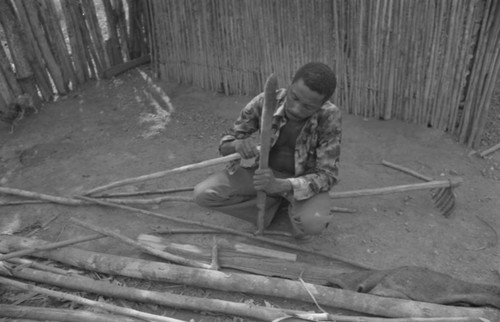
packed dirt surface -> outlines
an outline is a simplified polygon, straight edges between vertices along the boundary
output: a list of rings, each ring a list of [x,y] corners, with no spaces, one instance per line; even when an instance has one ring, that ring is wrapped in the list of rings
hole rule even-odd
[[[436,179],[463,177],[464,183],[456,189],[456,209],[448,219],[442,216],[432,201],[430,191],[407,192],[380,196],[334,200],[331,205],[356,209],[356,213],[336,213],[328,230],[302,246],[341,256],[374,268],[392,268],[409,265],[426,267],[466,281],[500,285],[500,255],[497,232],[500,228],[500,150],[482,158],[447,134],[422,126],[396,121],[383,121],[344,114],[340,182],[335,191],[342,191],[423,182],[417,178],[382,165],[382,159],[404,166]],[[218,157],[217,147],[221,133],[231,125],[241,109],[252,97],[229,97],[195,88],[168,82],[149,82],[144,69],[131,71],[113,79],[88,83],[76,92],[43,106],[38,114],[30,114],[19,123],[11,135],[7,124],[0,124],[0,186],[59,196],[73,196],[110,182],[178,167]],[[66,206],[54,204],[25,204],[0,207],[0,227],[4,233],[23,235],[55,216],[55,220],[31,236],[49,241],[58,241],[94,233],[70,222],[72,217],[103,227],[116,230],[132,238],[144,233],[152,233],[155,226],[184,227],[160,218],[98,206]],[[165,202],[161,204],[140,207],[171,216],[243,230],[253,230],[251,224],[218,213],[210,212],[190,202]],[[220,165],[118,188],[112,191],[131,191],[191,187],[213,172],[224,167]],[[129,246],[110,238],[81,244],[76,247],[107,253],[152,259]],[[206,290],[180,287],[168,290],[188,295],[234,299],[229,295]],[[195,317],[199,321],[233,321],[228,317],[217,315],[196,315],[192,312],[174,311],[171,316],[178,318]],[[187,243],[210,244],[213,236],[199,235],[174,235],[166,238]],[[500,142],[496,126],[489,125],[493,130],[481,149]],[[277,218],[270,229],[288,231],[290,226],[286,218]],[[263,303],[259,297],[238,293],[236,298],[243,302]],[[2,202],[22,199],[6,195],[0,195]],[[266,299],[268,305],[285,305],[277,300]],[[492,110],[492,118],[500,120],[499,110]],[[254,243],[241,237],[221,236]],[[315,307],[304,305],[295,309],[310,309]],[[175,195],[190,196],[189,191]],[[156,308],[149,306],[147,310],[154,313]]]

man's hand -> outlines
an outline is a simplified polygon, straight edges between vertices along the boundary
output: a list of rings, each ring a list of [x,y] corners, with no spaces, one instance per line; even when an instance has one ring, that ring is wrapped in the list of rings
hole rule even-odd
[[[235,147],[235,152],[239,153],[243,159],[249,159],[258,156],[259,154],[257,147],[257,145],[254,140],[253,138],[247,138],[245,139],[240,140],[236,140],[234,141]]]
[[[275,177],[271,169],[256,169],[253,179],[254,181],[254,186],[257,191],[265,191],[268,195],[279,194],[292,191],[292,187],[290,182],[285,179],[280,179]]]

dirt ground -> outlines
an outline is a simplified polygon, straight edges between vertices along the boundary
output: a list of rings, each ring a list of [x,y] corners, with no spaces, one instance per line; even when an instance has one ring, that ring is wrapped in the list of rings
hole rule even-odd
[[[465,182],[456,189],[457,207],[451,218],[444,218],[432,203],[429,191],[403,193],[384,196],[336,200],[331,205],[356,209],[357,213],[336,213],[333,222],[325,233],[309,242],[306,247],[342,256],[375,268],[393,268],[406,265],[423,266],[468,281],[490,284],[500,284],[500,255],[497,232],[500,228],[500,150],[482,159],[447,134],[421,126],[397,121],[383,121],[344,114],[340,182],[335,190],[340,191],[421,182],[420,180],[382,165],[380,161],[385,160],[405,166],[437,179],[460,176]],[[230,126],[241,108],[251,97],[228,97],[188,86],[165,82],[155,82],[168,97],[164,96],[136,69],[111,80],[102,80],[89,83],[76,92],[42,107],[40,113],[28,115],[10,135],[8,125],[0,124],[0,182],[2,186],[61,196],[77,195],[89,189],[117,180],[151,173],[218,157],[217,146],[221,132]],[[29,204],[0,207],[0,226],[3,232],[12,227],[21,234],[57,215],[57,219],[33,236],[49,241],[64,240],[93,233],[69,222],[69,218],[74,217],[100,226],[119,230],[129,237],[151,232],[152,227],[172,224],[165,220],[96,206],[74,207],[50,204]],[[194,204],[183,202],[168,202],[146,208],[169,215],[240,229],[252,229],[251,225],[218,213],[210,213]],[[193,186],[221,165],[116,189],[122,191],[184,187]],[[77,246],[91,250],[135,257],[145,256],[123,243],[107,238]],[[488,131],[481,150],[499,142],[500,109],[492,110]],[[200,321],[233,321],[228,317],[210,314],[198,315],[190,312],[174,311],[173,318],[196,317]],[[169,237],[182,242],[205,243],[207,236],[193,235]],[[272,229],[289,230],[289,223],[283,218],[273,223]],[[182,287],[183,293],[209,297],[216,292],[201,290],[188,292]],[[260,301],[256,296],[237,294],[241,301]],[[18,200],[12,196],[0,195],[1,201]],[[153,101],[160,102],[161,110]],[[269,300],[272,305],[279,301]]]

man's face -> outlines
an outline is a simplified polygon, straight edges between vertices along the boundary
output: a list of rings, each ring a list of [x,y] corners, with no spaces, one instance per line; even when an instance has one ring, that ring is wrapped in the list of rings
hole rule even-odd
[[[285,108],[286,115],[289,120],[296,121],[305,120],[319,110],[323,104],[325,96],[309,89],[304,82],[302,78],[289,86],[286,97]]]

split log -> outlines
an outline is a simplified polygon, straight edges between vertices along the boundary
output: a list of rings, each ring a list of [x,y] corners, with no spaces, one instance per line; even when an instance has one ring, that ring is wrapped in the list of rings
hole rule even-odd
[[[99,308],[110,312],[142,319],[163,322],[187,322],[185,321],[166,317],[152,314],[118,306],[112,305],[107,303],[90,300],[82,297],[53,290],[16,281],[9,278],[0,277],[0,284],[12,286],[22,290],[33,292],[49,296],[74,302],[81,304]]]
[[[80,310],[60,309],[43,307],[25,306],[16,305],[0,304],[0,317],[16,319],[20,318],[47,321],[45,320],[54,321],[77,322],[142,322],[145,320],[121,316],[106,314],[96,313],[88,311]]]
[[[78,225],[92,230],[100,233],[104,235],[113,237],[125,243],[142,250],[150,254],[175,263],[192,267],[204,268],[209,269],[218,269],[211,265],[193,260],[188,259],[159,250],[156,248],[150,247],[149,245],[137,242],[132,239],[125,236],[117,232],[80,221],[75,218],[69,219],[74,223]]]
[[[455,307],[400,299],[388,298],[342,290],[300,282],[238,273],[230,273],[180,266],[171,264],[147,261],[108,254],[104,254],[68,247],[61,249],[36,253],[35,256],[52,259],[68,265],[108,274],[159,281],[177,283],[221,290],[284,298],[303,301],[312,303],[308,290],[313,294],[318,304],[324,306],[335,307],[377,316],[390,317],[481,317],[495,321],[500,320],[500,311],[492,309],[482,308]],[[5,235],[0,237],[0,249],[8,247],[7,249],[32,247],[41,241]]]
[[[243,272],[251,273],[265,276],[285,278],[295,280],[300,277],[307,282],[318,285],[324,285],[341,284],[338,280],[338,274],[354,272],[352,269],[347,269],[333,265],[327,266],[313,265],[303,262],[290,261],[278,258],[273,258],[241,253],[233,251],[219,241],[219,253],[218,262],[221,268],[234,269]],[[210,260],[210,250],[206,247],[194,245],[187,245],[171,243],[164,239],[155,236],[145,235],[140,235],[139,240],[153,247],[186,257],[201,260]]]
[[[288,262],[297,260],[297,255],[295,254],[266,248],[238,242],[234,243],[224,239],[219,239],[218,243],[220,251],[225,250],[227,256],[236,256],[245,254],[259,258],[267,257],[277,259],[283,260]],[[207,249],[199,247],[195,245],[173,243],[166,239],[157,236],[146,234],[140,234],[138,237],[138,241],[158,249],[170,249],[186,253],[192,253],[201,255],[208,254]]]

